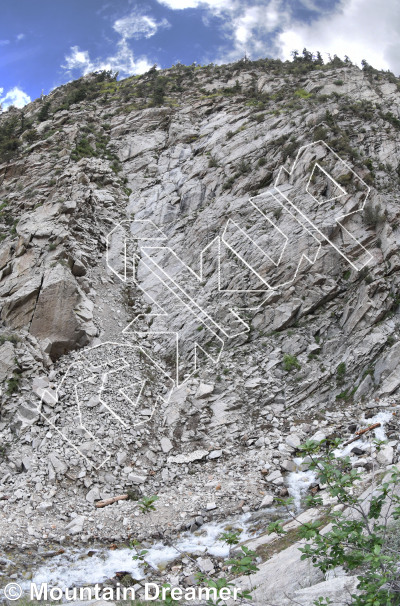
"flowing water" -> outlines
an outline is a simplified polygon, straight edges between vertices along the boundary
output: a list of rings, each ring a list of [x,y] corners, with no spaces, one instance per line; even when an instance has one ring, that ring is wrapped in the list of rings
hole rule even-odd
[[[134,551],[126,547],[113,550],[105,547],[87,548],[71,548],[66,553],[56,556],[32,572],[31,581],[22,582],[23,589],[28,590],[31,582],[38,584],[46,583],[50,586],[76,587],[101,583],[115,576],[116,572],[123,571],[130,574],[134,579],[141,579],[145,576],[140,562],[133,560]],[[253,523],[251,513],[247,513],[234,520],[228,520],[220,523],[214,522],[202,526],[200,530],[194,533],[186,532],[175,542],[175,546],[167,545],[161,542],[157,542],[148,547],[145,561],[154,569],[162,569],[183,553],[199,556],[203,554],[224,557],[229,556],[229,546],[218,538],[228,528],[242,529],[240,536],[241,542],[255,536],[257,532]],[[302,458],[294,458],[297,469],[287,475],[287,485],[290,496],[294,498],[294,507],[296,511],[301,510],[302,500],[309,488],[317,479],[317,474],[310,470],[302,470],[306,466]],[[374,438],[382,440],[386,438],[385,425],[392,416],[392,412],[384,411],[367,420],[369,425],[379,422],[383,425],[374,430]],[[345,456],[351,453],[352,448],[363,445],[372,438],[370,433],[351,444],[336,451],[336,456]],[[275,510],[270,509],[268,514],[273,514]]]
[[[56,556],[33,572],[31,580],[21,584],[25,590],[29,589],[30,581],[37,584],[46,583],[50,586],[60,586],[67,587],[99,584],[115,576],[116,572],[123,571],[130,574],[133,578],[138,580],[145,577],[140,562],[131,559],[135,552],[127,547],[113,550],[103,547],[96,549],[84,548],[69,549],[67,553]],[[252,528],[251,513],[247,513],[232,521],[205,524],[197,533],[185,533],[171,546],[158,542],[148,547],[145,561],[153,568],[163,568],[183,553],[192,554],[199,556],[207,554],[226,558],[229,554],[229,546],[218,538],[226,528],[241,529],[240,540],[244,541],[254,536],[255,532]]]
[[[368,442],[368,450],[373,453],[376,449],[371,439],[386,440],[385,426],[392,417],[393,413],[393,409],[390,411],[382,411],[365,421],[366,426],[372,425],[376,423],[381,423],[381,426],[362,436],[357,440],[346,446],[342,446],[334,451],[335,457],[344,457],[350,455],[350,460],[357,460],[357,456],[351,456],[351,452],[354,447],[365,447]],[[311,485],[316,482],[317,474],[311,470],[303,471],[301,467],[306,467],[302,458],[295,458],[294,463],[298,466],[296,470],[288,474],[287,479],[287,486],[289,494],[294,500],[294,507],[296,511],[300,511],[302,500],[307,493]]]

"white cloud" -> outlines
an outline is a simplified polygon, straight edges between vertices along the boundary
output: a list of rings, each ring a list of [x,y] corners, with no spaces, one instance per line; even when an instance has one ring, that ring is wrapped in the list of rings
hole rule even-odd
[[[143,56],[136,59],[128,43],[129,39],[149,38],[157,33],[158,29],[170,27],[169,23],[166,18],[158,22],[152,17],[134,11],[126,17],[116,20],[113,25],[113,29],[120,35],[120,39],[117,43],[115,53],[105,58],[98,58],[92,59],[87,50],[80,50],[78,46],[74,46],[70,48],[70,53],[65,56],[65,64],[61,66],[70,72],[77,70],[80,74],[84,75],[94,71],[105,70],[117,71],[123,76],[128,76],[134,74],[141,74],[149,70],[153,63]]]
[[[148,38],[156,34],[157,30],[160,28],[170,27],[168,20],[164,18],[158,23],[154,18],[150,16],[134,13],[126,17],[119,19],[114,22],[113,29],[125,39],[134,38],[141,38],[143,37]]]
[[[363,58],[378,69],[390,69],[400,75],[400,4],[398,0],[341,0],[335,5],[319,0],[298,0],[296,9],[301,4],[309,13],[309,20],[296,18],[295,3],[291,4],[284,0],[158,0],[159,3],[173,10],[182,10],[188,8],[205,8],[209,17],[221,17],[221,26],[227,42],[219,49],[216,58],[210,56],[205,59],[219,63],[233,61],[243,56],[245,51],[250,58],[257,58],[261,56],[278,56],[288,59],[292,50],[306,47],[310,50],[343,57],[347,54],[353,62],[360,63]],[[203,16],[203,23],[207,24],[211,23],[210,19]]]
[[[400,5],[397,0],[346,0],[342,0],[337,11],[329,16],[325,16],[308,24],[293,24],[279,35],[279,42],[283,58],[289,58],[293,49],[301,50],[306,47],[314,51],[318,50],[342,57],[348,55],[353,62],[360,64],[362,59],[366,59],[372,66],[378,69],[390,69],[396,73],[400,74]]]
[[[9,44],[10,42],[11,41],[7,39],[4,39],[0,40],[0,46],[4,46]]]
[[[25,38],[25,34],[23,33],[21,33],[16,36],[16,40],[19,41],[23,40]]]
[[[80,74],[85,75],[95,71],[106,70],[119,71],[121,76],[128,76],[134,74],[141,74],[149,70],[152,64],[146,57],[135,58],[125,39],[121,39],[117,44],[116,54],[102,59],[98,58],[93,60],[91,59],[88,51],[81,51],[78,46],[71,47],[71,53],[65,57],[65,63],[62,67],[69,71],[78,70]]]
[[[284,0],[250,0],[246,3],[242,0],[158,0],[159,3],[173,10],[182,10],[188,8],[205,8],[210,15],[221,19],[221,29],[227,42],[219,50],[216,57],[208,57],[207,60],[211,60],[217,63],[221,63],[233,61],[243,57],[245,53],[249,56],[254,58],[271,54],[274,48],[274,44],[272,32],[283,26],[287,21],[287,14]],[[206,25],[211,22],[203,16],[203,21]]]
[[[197,8],[202,5],[214,10],[229,9],[232,5],[231,0],[158,0],[159,3],[164,5],[171,9],[176,10],[181,10],[189,8]]]
[[[20,108],[31,102],[31,97],[18,87],[12,87],[3,97],[4,89],[0,87],[0,103],[3,110],[7,109],[8,107],[13,106]]]

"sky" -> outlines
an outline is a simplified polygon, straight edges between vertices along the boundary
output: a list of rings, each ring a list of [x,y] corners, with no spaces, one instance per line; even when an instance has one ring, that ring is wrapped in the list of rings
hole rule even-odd
[[[400,0],[11,0],[0,0],[0,102],[3,110],[12,105],[19,107],[60,85],[92,71],[107,69],[119,72],[119,78],[144,73],[154,64],[166,69],[177,62],[188,64],[226,63],[241,59],[245,54],[251,59],[269,56],[290,60],[291,51],[305,47],[314,52],[318,50],[326,57],[336,54],[342,58],[347,54],[354,63],[360,64],[362,59],[379,69],[389,69],[400,76]]]

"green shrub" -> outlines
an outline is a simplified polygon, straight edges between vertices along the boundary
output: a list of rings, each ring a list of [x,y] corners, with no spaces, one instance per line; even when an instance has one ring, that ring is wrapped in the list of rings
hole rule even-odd
[[[0,345],[2,345],[6,342],[8,341],[15,344],[19,342],[20,340],[18,336],[19,335],[10,334],[12,335],[1,335],[0,338]]]
[[[356,575],[358,581],[357,594],[349,595],[347,603],[353,606],[398,606],[400,602],[399,540],[400,498],[399,492],[400,480],[400,470],[396,467],[392,467],[379,487],[372,486],[369,497],[360,496],[357,487],[363,477],[359,469],[352,468],[350,457],[335,457],[335,450],[342,444],[338,438],[330,441],[324,440],[318,443],[309,439],[301,448],[302,453],[310,462],[308,467],[318,473],[320,484],[325,484],[329,495],[338,503],[339,507],[331,507],[325,515],[324,522],[317,520],[300,524],[298,536],[306,541],[299,549],[302,560],[308,560],[324,574],[338,567],[343,567],[346,573]],[[276,532],[280,535],[287,534],[280,520],[269,524],[268,533]],[[310,507],[322,506],[322,499],[317,494],[307,496],[306,505]],[[331,602],[321,595],[314,603],[323,606]],[[293,499],[282,501],[287,508],[293,503]],[[383,443],[375,441],[378,451]],[[322,532],[321,526],[330,523]]]
[[[253,115],[253,119],[258,123],[261,123],[264,119],[265,118],[265,114],[261,113]]]
[[[159,499],[159,497],[155,495],[153,495],[149,497],[144,497],[139,501],[138,502],[139,507],[142,512],[143,513],[147,513],[152,510],[155,510],[154,502]]]
[[[313,133],[313,141],[326,140],[328,132],[323,126],[320,125],[316,127]]]
[[[14,373],[12,378],[7,380],[7,387],[6,394],[11,395],[19,391],[21,379],[21,377],[18,373]]]
[[[220,165],[215,157],[216,156],[211,156],[209,160],[208,165],[209,168],[217,167]]]
[[[341,362],[338,366],[336,370],[336,380],[338,384],[343,384],[346,373],[346,364],[343,362]]]
[[[353,174],[350,170],[350,172],[343,174],[337,177],[336,180],[339,185],[343,185],[344,186],[348,184],[352,181],[353,177]]]
[[[299,89],[294,92],[295,96],[300,98],[303,99],[309,99],[312,95],[312,94],[303,89]]]
[[[21,126],[16,115],[15,115],[3,121],[0,127],[0,162],[8,161],[16,155],[20,145],[19,135],[21,134]]]
[[[46,101],[48,102],[44,102],[40,110],[37,115],[38,122],[42,122],[48,120],[49,118],[50,102]]]
[[[381,213],[382,209],[379,203],[374,206],[372,203],[365,205],[363,213],[363,219],[366,225],[376,227],[381,223],[385,222],[385,216],[382,212]]]
[[[161,106],[164,104],[166,88],[166,78],[159,76],[155,78],[152,91],[152,106]]]
[[[294,356],[290,354],[284,354],[283,359],[283,367],[285,371],[290,372],[294,367],[297,371],[298,370],[302,367],[301,366],[296,356]]]
[[[31,143],[35,142],[38,138],[38,132],[33,128],[28,129],[30,130],[25,131],[23,135],[23,139],[29,143]]]
[[[235,180],[235,176],[231,176],[223,185],[223,190],[231,189]]]
[[[74,149],[71,154],[71,160],[77,161],[84,157],[95,157],[98,155],[96,150],[94,149],[85,136],[82,136],[77,143]]]
[[[250,164],[243,159],[241,159],[241,160],[237,166],[236,168],[238,175],[243,175],[249,172],[250,170]]]

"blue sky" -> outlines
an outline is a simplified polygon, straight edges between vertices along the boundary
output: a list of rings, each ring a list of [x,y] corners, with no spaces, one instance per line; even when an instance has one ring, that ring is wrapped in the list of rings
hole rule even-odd
[[[313,51],[349,56],[357,64],[364,58],[377,68],[391,69],[396,75],[400,75],[400,3],[395,0],[26,0],[0,0],[0,100],[4,109],[11,104],[20,106],[57,86],[91,71],[102,69],[119,70],[121,77],[146,72],[155,62],[164,69],[179,61],[185,64],[234,61],[246,54],[253,59],[266,56],[289,58],[291,50],[306,47]]]

